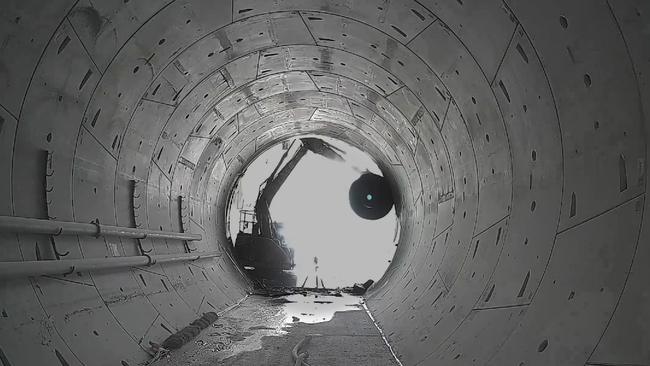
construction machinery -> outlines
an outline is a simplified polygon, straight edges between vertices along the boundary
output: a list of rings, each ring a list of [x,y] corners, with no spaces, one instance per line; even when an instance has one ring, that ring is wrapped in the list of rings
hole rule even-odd
[[[261,183],[253,212],[246,210],[240,211],[240,231],[237,236],[234,251],[240,265],[264,271],[283,270],[289,270],[294,268],[294,250],[288,247],[278,230],[279,224],[273,221],[270,210],[271,204],[275,196],[299,163],[309,151],[329,159],[343,161],[342,155],[343,151],[318,138],[310,137],[305,137],[293,141],[285,151],[271,174]],[[243,231],[251,228],[250,233]],[[297,142],[298,146],[294,148]]]

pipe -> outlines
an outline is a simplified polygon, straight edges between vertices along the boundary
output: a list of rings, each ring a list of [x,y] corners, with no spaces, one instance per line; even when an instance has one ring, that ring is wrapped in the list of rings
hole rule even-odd
[[[201,234],[195,234],[171,232],[106,225],[101,224],[97,221],[90,223],[83,223],[59,221],[9,216],[0,216],[0,232],[28,233],[32,234],[65,235],[73,235],[106,236],[126,238],[141,239],[149,238],[156,239],[169,239],[178,240],[197,241],[202,239]]]
[[[176,254],[144,256],[133,256],[98,258],[92,258],[60,260],[26,261],[4,262],[0,262],[0,279],[4,279],[31,276],[54,275],[63,275],[78,272],[92,270],[100,270],[141,266],[149,266],[158,263],[169,263],[185,261],[191,261],[222,256],[220,252],[214,251],[208,252],[189,254]]]

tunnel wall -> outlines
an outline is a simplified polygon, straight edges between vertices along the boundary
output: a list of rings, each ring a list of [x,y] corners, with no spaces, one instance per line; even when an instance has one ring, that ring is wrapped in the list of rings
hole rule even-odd
[[[159,342],[208,311],[222,311],[244,297],[248,285],[230,259],[222,241],[216,239],[214,196],[206,198],[197,184],[191,185],[192,172],[183,165],[172,176],[168,159],[158,146],[173,105],[143,101],[142,88],[149,83],[154,67],[172,54],[183,40],[178,28],[167,30],[182,39],[154,56],[138,44],[145,38],[158,47],[166,41],[156,30],[169,20],[163,17],[164,1],[99,2],[94,9],[89,2],[60,1],[3,3],[2,38],[2,125],[1,130],[2,214],[68,221],[90,222],[97,219],[104,224],[198,233],[204,237],[200,242],[186,242],[148,239],[140,240],[86,237],[2,234],[1,260],[55,260],[54,249],[66,259],[131,256],[143,253],[164,254],[221,250],[220,258],[185,263],[161,264],[129,270],[78,272],[67,275],[1,281],[0,358],[2,365],[136,365],[149,360],[153,351],[150,342]],[[201,27],[211,28],[231,19],[214,13],[208,18],[188,14],[193,21],[191,36]],[[156,14],[160,15],[156,24],[134,37],[135,32]],[[169,143],[163,149],[172,150],[177,146]]]
[[[478,216],[474,227],[464,226],[458,210],[449,229],[435,233],[432,244],[415,249],[414,259],[393,274],[398,284],[390,277],[368,302],[405,364],[441,365],[450,364],[541,365],[545,364],[646,365],[650,360],[647,350],[648,330],[646,326],[648,291],[639,281],[647,275],[642,263],[647,260],[647,214],[644,219],[647,149],[647,50],[639,40],[647,36],[647,10],[639,3],[610,3],[552,2],[495,4],[455,4],[449,10],[432,1],[430,8],[444,24],[439,28],[431,27],[408,46],[422,50],[423,58],[452,78],[470,73],[469,82],[486,84],[480,99],[476,97],[482,87],[464,85],[458,92],[492,104],[506,130],[497,140],[509,148],[510,161],[502,168],[499,183],[507,186],[499,200],[508,203],[503,216],[481,221],[480,201],[484,200],[485,178],[481,178],[480,165],[490,169],[490,164],[481,163],[477,145],[488,140],[480,134],[471,138],[479,168]],[[448,127],[464,117],[469,132],[486,110],[468,113],[460,100],[461,116],[448,112],[442,130],[452,157],[461,150]],[[473,174],[455,161],[454,174]],[[456,184],[455,208],[460,206],[463,200]]]
[[[200,233],[204,240],[189,244],[160,240],[127,240],[0,233],[2,261],[56,260],[57,252],[70,259],[138,255],[143,250],[156,254],[219,250],[218,260],[1,281],[0,361],[14,365],[134,365],[149,358],[151,346],[204,312],[223,310],[243,297],[249,285],[233,263],[226,242],[224,213],[231,185],[250,160],[269,145],[300,134],[320,134],[344,140],[370,153],[399,189],[400,239],[394,260],[367,297],[369,307],[403,364],[650,365],[650,300],[647,286],[650,236],[645,198],[649,101],[649,6],[641,1],[364,1],[134,1],[93,1],[9,1],[1,20],[0,88],[0,214]]]

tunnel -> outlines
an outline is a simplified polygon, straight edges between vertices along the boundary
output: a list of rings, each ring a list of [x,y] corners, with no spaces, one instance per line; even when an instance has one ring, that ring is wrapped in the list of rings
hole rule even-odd
[[[150,347],[207,312],[220,313],[237,305],[250,291],[252,285],[228,249],[225,216],[229,195],[242,170],[264,149],[292,138],[314,134],[343,141],[373,156],[392,185],[400,224],[399,244],[385,275],[365,293],[367,308],[402,365],[650,365],[650,217],[645,199],[650,119],[650,3],[646,1],[578,0],[259,0],[1,0],[0,33],[0,365],[5,366],[40,365],[142,365],[152,358]]]

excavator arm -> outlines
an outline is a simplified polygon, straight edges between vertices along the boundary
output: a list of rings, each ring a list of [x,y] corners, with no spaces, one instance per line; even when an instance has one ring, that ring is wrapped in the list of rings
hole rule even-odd
[[[270,176],[263,188],[259,194],[255,206],[255,213],[257,222],[253,228],[253,232],[265,237],[274,238],[276,237],[270,213],[270,206],[272,201],[279,190],[289,176],[308,151],[302,144],[292,158],[288,160],[286,164],[279,170],[275,176]]]
[[[292,157],[280,168],[288,153],[285,153],[274,170],[266,181],[263,187],[260,191],[255,206],[255,211],[257,223],[253,226],[253,232],[264,237],[275,238],[276,234],[272,224],[270,209],[271,203],[281,187],[308,151],[310,151],[330,159],[342,161],[343,159],[341,155],[342,151],[331,145],[317,138],[302,138],[300,147],[296,151]]]

